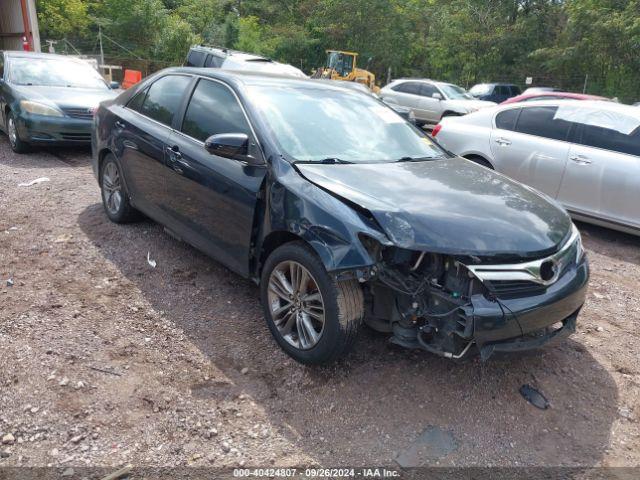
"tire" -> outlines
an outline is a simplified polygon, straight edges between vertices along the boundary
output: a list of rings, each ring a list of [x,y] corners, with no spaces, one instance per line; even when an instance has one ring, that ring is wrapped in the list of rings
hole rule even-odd
[[[123,179],[122,171],[118,162],[112,154],[108,154],[102,163],[99,177],[103,207],[108,218],[115,223],[127,223],[136,221],[141,219],[142,215],[134,208],[130,205],[129,195],[126,189]]]
[[[477,164],[487,168],[491,170],[494,170],[493,166],[485,159],[479,156],[471,156],[467,157],[464,158],[466,158],[471,161],[472,161]]]
[[[29,144],[20,139],[19,134],[17,130],[17,126],[15,116],[13,112],[9,110],[7,117],[7,134],[9,138],[10,146],[13,152],[21,154],[29,152],[30,148]]]
[[[304,364],[327,364],[333,362],[347,352],[354,343],[364,315],[364,302],[362,289],[356,280],[337,281],[328,274],[319,258],[313,250],[302,242],[291,242],[276,249],[267,259],[261,275],[261,299],[267,324],[276,341],[285,352],[297,361]],[[306,284],[301,288],[286,290],[280,278],[289,269],[288,286]],[[292,265],[296,272],[296,278],[307,278],[309,282],[295,282],[292,271]],[[318,310],[321,303],[324,314],[321,322],[317,317]],[[309,321],[317,339],[309,331]],[[278,315],[277,311],[284,309],[284,313]],[[292,290],[293,295],[285,299]],[[306,271],[306,277],[300,266]]]

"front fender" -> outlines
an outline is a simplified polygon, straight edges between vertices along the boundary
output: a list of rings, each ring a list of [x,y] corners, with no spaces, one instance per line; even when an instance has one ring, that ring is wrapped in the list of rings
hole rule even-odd
[[[374,221],[366,218],[363,212],[358,212],[353,208],[319,187],[304,179],[291,164],[280,158],[272,162],[274,178],[266,192],[267,200],[267,213],[263,230],[263,239],[271,232],[288,232],[306,241],[317,253],[328,272],[365,269],[375,263],[361,242],[359,236],[364,234],[384,244],[390,244],[389,240],[377,227]]]

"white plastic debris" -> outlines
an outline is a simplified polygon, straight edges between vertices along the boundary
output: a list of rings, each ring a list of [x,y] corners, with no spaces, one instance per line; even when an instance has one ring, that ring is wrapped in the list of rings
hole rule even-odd
[[[19,183],[18,186],[21,187],[27,187],[44,182],[48,182],[51,180],[47,177],[41,177],[33,180],[29,182]]]
[[[148,252],[147,259],[148,264],[153,268],[156,268],[157,264],[158,263],[154,260],[150,258],[150,252]]]

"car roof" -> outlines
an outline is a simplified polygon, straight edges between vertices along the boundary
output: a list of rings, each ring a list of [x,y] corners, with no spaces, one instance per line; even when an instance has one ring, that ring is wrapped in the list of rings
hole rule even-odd
[[[333,90],[345,91],[346,89],[340,85],[342,82],[335,81],[329,82],[322,82],[312,79],[292,76],[284,74],[257,72],[246,70],[231,70],[215,68],[177,67],[172,67],[157,73],[182,73],[195,74],[204,77],[221,80],[238,87],[251,85],[300,87],[311,86]]]
[[[4,51],[5,56],[8,58],[32,58],[55,59],[61,59],[79,61],[85,61],[82,59],[74,56],[46,53],[26,51],[21,51],[17,50],[13,51]]]
[[[267,57],[262,56],[245,52],[234,50],[221,47],[217,47],[204,45],[197,45],[190,48],[190,50],[196,50],[205,52],[210,53],[214,53],[219,54],[226,57],[234,57],[235,59],[248,61],[249,60],[256,60],[273,61]]]
[[[604,110],[622,114],[640,119],[640,110],[636,107],[609,101],[595,100],[582,100],[560,99],[554,100],[539,100],[523,103],[511,103],[498,106],[499,110],[505,110],[509,108],[528,108],[532,106],[572,106],[587,109],[591,109]]]

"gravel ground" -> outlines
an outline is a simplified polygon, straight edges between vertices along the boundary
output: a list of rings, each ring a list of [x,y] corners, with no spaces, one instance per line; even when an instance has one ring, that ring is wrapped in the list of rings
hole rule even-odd
[[[110,223],[102,211],[98,187],[91,173],[88,151],[66,150],[38,151],[22,156],[11,153],[4,135],[0,139],[0,466],[115,467],[129,463],[138,466],[206,466],[395,465],[398,454],[418,464],[452,466],[640,466],[640,337],[639,332],[640,238],[580,224],[592,268],[592,283],[576,334],[560,346],[533,355],[504,357],[458,364],[424,353],[391,348],[383,336],[364,328],[353,352],[344,360],[328,368],[303,368],[283,354],[272,339],[261,314],[256,287],[187,245],[179,243],[150,221],[124,226]],[[548,410],[538,410],[523,399],[518,390],[523,383],[537,387],[552,403]],[[424,431],[439,432],[448,448],[420,450],[415,443]],[[51,181],[23,188],[17,184],[45,176]],[[154,270],[147,262],[147,254],[158,263]]]

